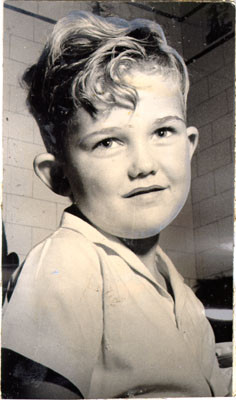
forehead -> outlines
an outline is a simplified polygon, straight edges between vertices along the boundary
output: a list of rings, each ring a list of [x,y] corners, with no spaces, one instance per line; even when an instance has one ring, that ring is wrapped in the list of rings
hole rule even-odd
[[[80,127],[80,132],[83,134],[92,130],[105,128],[110,126],[125,127],[140,126],[145,127],[152,124],[154,120],[164,118],[170,116],[176,116],[184,120],[184,105],[183,98],[178,81],[171,76],[166,77],[157,73],[143,73],[138,71],[134,71],[125,76],[125,82],[136,89],[137,95],[137,104],[135,109],[114,105],[109,109],[101,104],[98,108],[98,112],[94,118],[89,115],[84,109],[80,109],[77,116]]]
[[[137,102],[136,109],[133,111],[129,110],[129,114],[135,116],[142,114],[142,117],[148,116],[147,118],[151,117],[153,113],[156,114],[167,114],[170,112],[176,111],[184,117],[184,102],[180,87],[178,80],[171,76],[166,77],[158,73],[154,74],[148,73],[144,73],[137,71],[135,71],[125,76],[125,83],[136,89],[137,95]],[[111,117],[118,113],[125,113],[123,108],[115,105],[109,112],[104,111],[98,114],[98,119],[100,118],[104,119],[110,115]]]
[[[159,70],[154,67],[152,68],[147,65],[146,69],[144,65],[143,71],[139,68],[135,69],[131,69],[128,73],[124,74],[123,78],[125,83],[133,87],[137,90],[150,90],[154,91],[157,95],[169,92],[178,91],[181,93],[181,87],[180,83],[179,78],[175,70],[174,71],[167,69]]]

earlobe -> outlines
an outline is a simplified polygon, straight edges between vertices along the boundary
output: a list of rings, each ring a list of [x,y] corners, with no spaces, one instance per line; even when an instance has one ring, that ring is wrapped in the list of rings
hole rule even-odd
[[[34,162],[34,170],[36,174],[44,184],[57,194],[64,196],[70,196],[71,192],[68,180],[64,175],[63,167],[61,162],[57,161],[54,155],[50,153],[44,153],[36,156]]]
[[[190,148],[190,153],[191,159],[197,147],[198,143],[199,133],[197,128],[192,126],[187,128],[187,134],[189,142]]]

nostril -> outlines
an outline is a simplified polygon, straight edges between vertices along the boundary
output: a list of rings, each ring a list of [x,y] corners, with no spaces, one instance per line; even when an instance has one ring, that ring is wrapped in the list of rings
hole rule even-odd
[[[133,176],[137,176],[144,177],[151,174],[152,175],[156,173],[155,169],[151,163],[147,164],[135,164],[131,166],[130,170],[130,174]]]
[[[151,168],[145,168],[147,169],[142,168],[132,167],[131,169],[130,167],[129,173],[128,173],[131,178],[136,178],[138,177],[143,178],[150,175],[154,175],[156,174],[156,170]]]

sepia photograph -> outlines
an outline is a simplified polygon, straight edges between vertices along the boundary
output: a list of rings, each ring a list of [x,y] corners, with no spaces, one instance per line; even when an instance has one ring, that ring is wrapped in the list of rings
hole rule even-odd
[[[6,0],[3,4],[3,119],[2,124],[3,162],[2,209],[2,312],[1,399],[76,399],[233,397],[232,369],[233,315],[234,152],[235,20],[235,6],[232,2],[134,1]]]

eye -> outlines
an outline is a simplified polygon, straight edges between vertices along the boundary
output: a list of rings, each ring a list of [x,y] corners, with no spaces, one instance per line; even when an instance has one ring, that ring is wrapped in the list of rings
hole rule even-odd
[[[163,127],[158,129],[154,132],[155,134],[155,135],[161,138],[168,137],[177,132],[176,131],[173,127]]]
[[[100,147],[109,148],[113,145],[114,141],[115,140],[111,138],[107,138],[101,141],[96,144],[95,148]]]
[[[93,149],[101,149],[99,150],[107,149],[111,149],[115,148],[120,145],[122,144],[121,141],[116,138],[105,138],[94,145]]]

